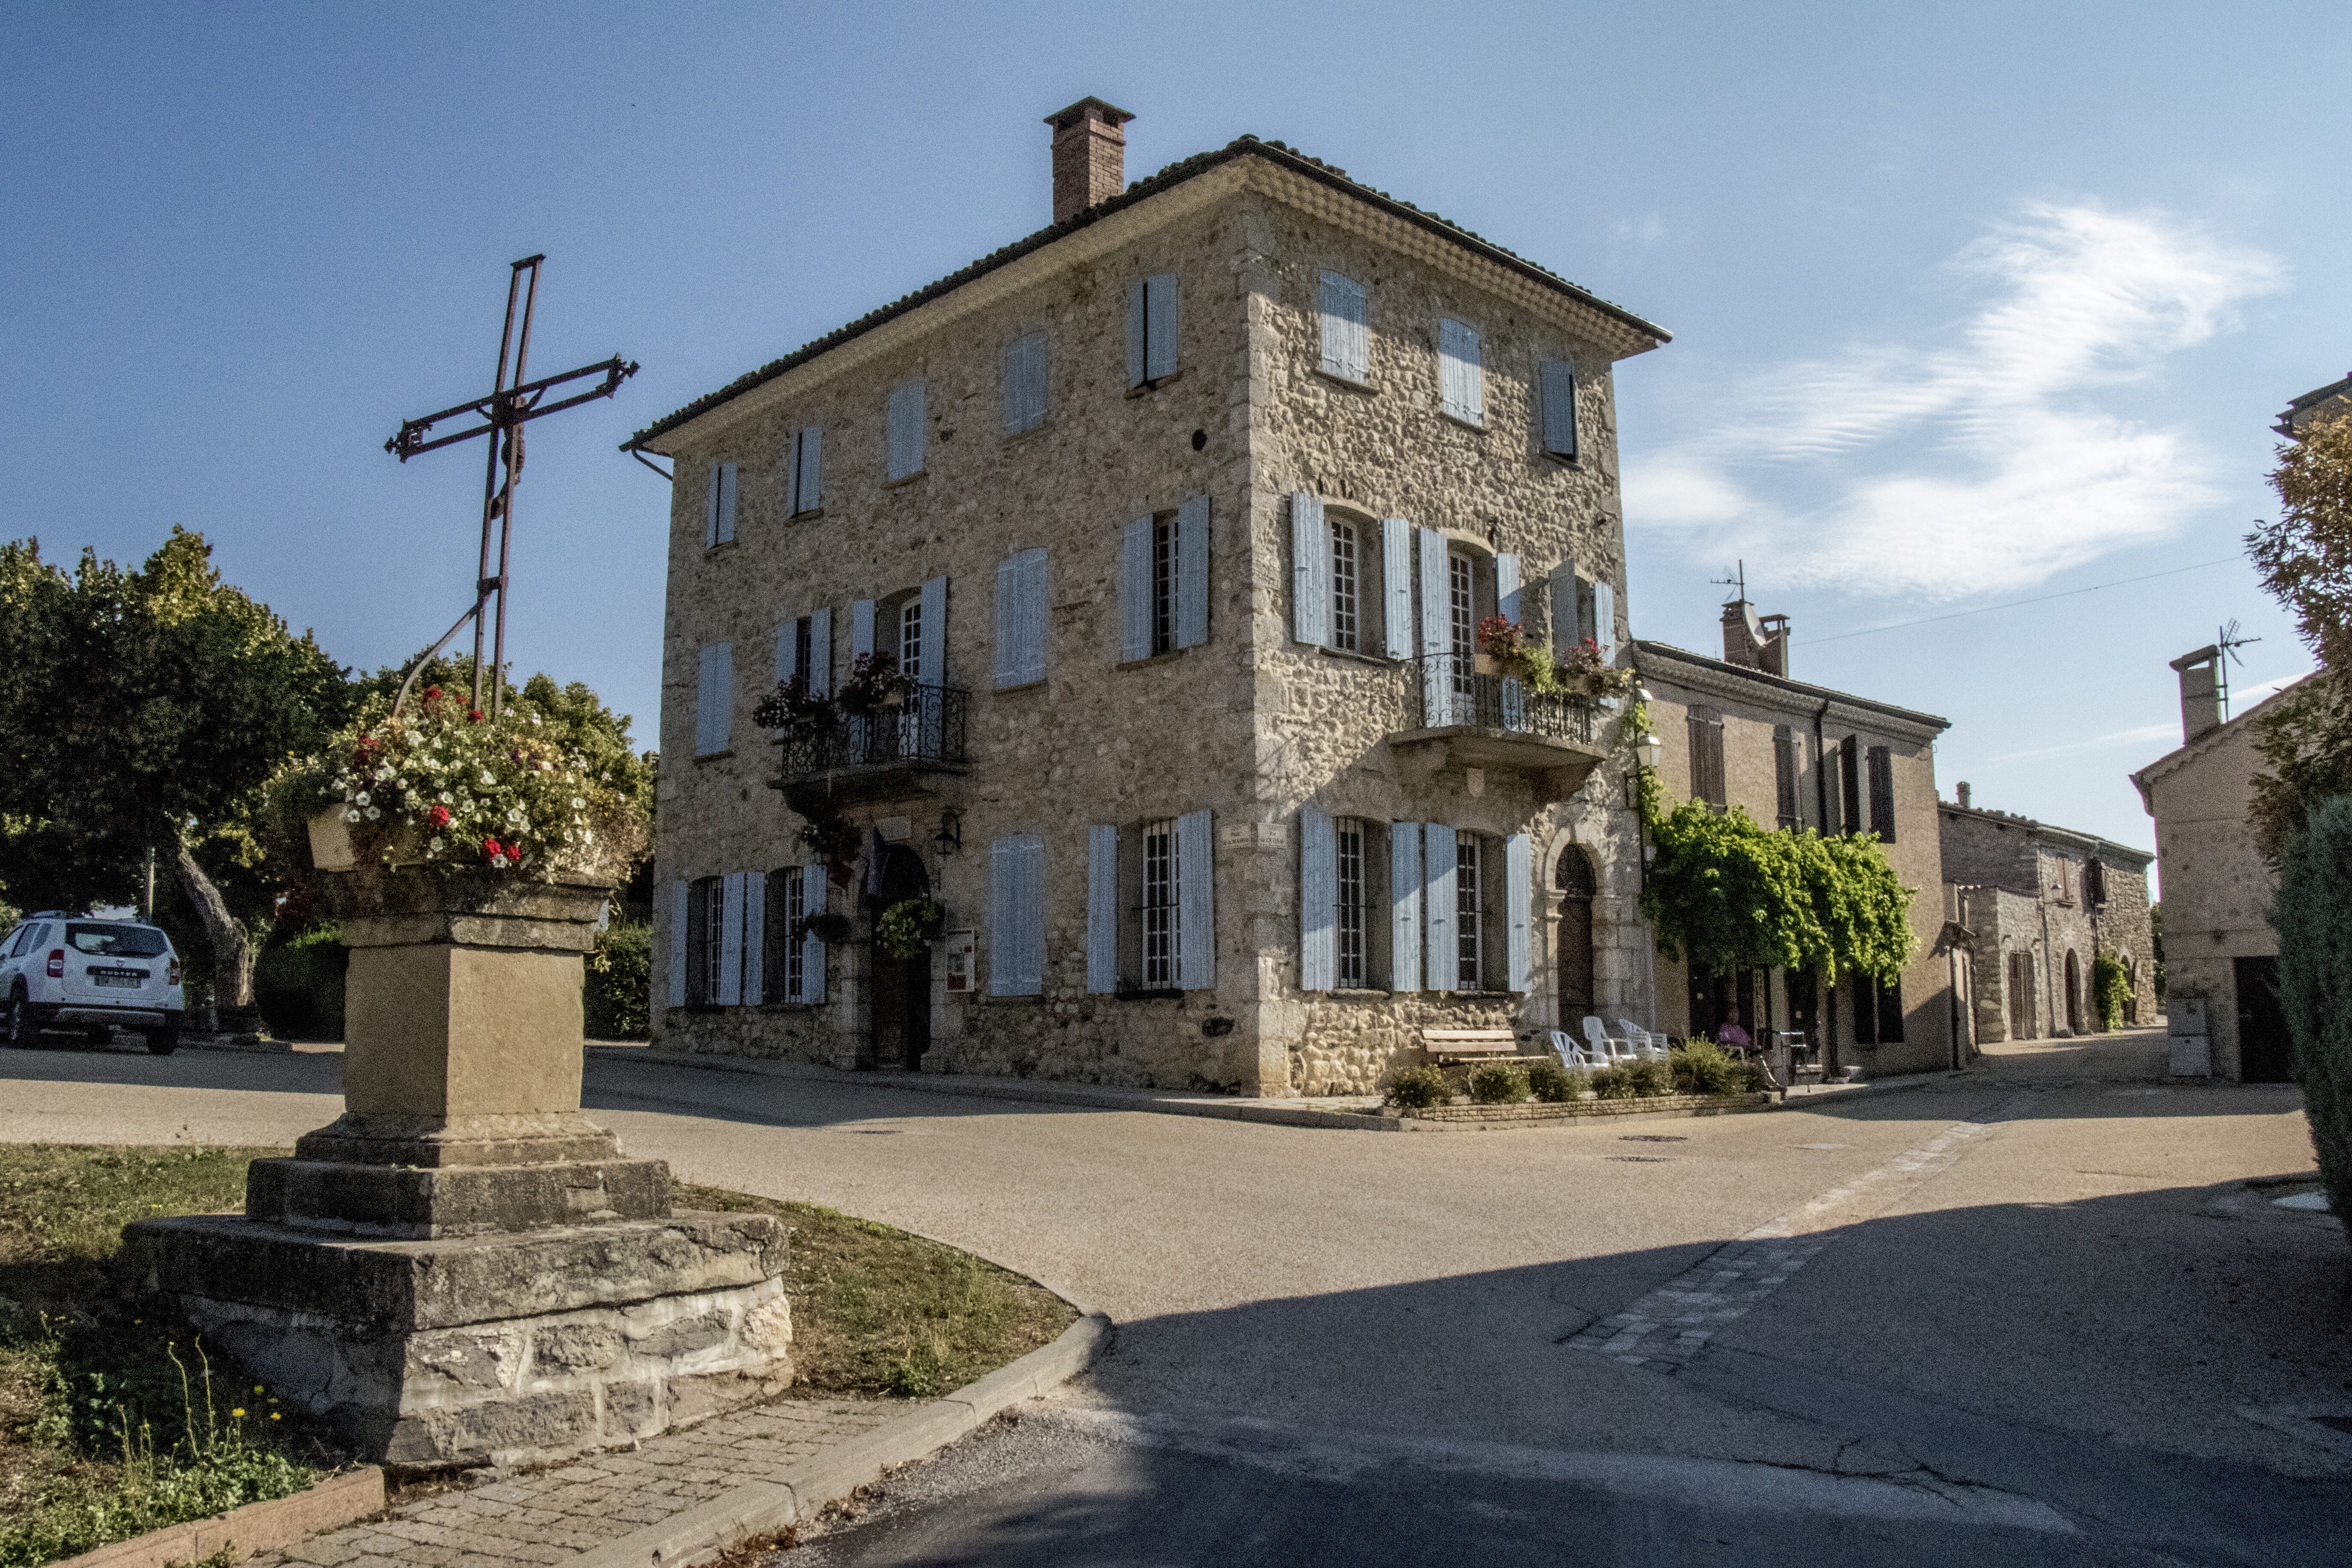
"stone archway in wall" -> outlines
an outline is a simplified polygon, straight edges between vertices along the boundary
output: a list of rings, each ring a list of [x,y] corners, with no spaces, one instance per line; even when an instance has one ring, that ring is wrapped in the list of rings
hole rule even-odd
[[[871,936],[868,978],[874,1065],[882,1068],[918,1069],[929,1047],[931,993],[930,955],[928,949],[911,960],[892,957],[881,944],[878,929]],[[929,881],[919,857],[905,845],[889,845],[885,855],[878,897],[869,900],[871,916],[877,928],[881,912],[903,900],[929,894]]]
[[[1553,862],[1550,896],[1554,905],[1554,981],[1557,1026],[1581,1040],[1583,1017],[1601,1013],[1597,964],[1596,910],[1599,883],[1591,860],[1581,847],[1571,841],[1559,846]]]

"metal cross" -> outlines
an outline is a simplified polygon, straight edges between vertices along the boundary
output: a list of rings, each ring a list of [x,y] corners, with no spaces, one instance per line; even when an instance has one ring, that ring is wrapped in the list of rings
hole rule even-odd
[[[536,381],[524,381],[542,254],[513,262],[505,321],[491,394],[419,418],[406,419],[384,447],[404,462],[411,457],[486,435],[490,436],[486,470],[481,540],[476,591],[472,605],[410,669],[396,696],[394,711],[397,713],[417,675],[469,619],[474,623],[472,707],[494,719],[501,712],[509,547],[516,487],[524,462],[523,424],[614,393],[639,366],[619,356]],[[490,663],[490,705],[484,710],[484,606],[495,596],[496,605]],[[484,421],[472,428],[430,439],[425,436],[439,422],[467,413]],[[603,375],[602,384],[550,403],[545,399],[551,390],[593,375]],[[497,531],[498,569],[490,573],[493,526]],[[517,330],[517,302],[520,304],[520,333]]]

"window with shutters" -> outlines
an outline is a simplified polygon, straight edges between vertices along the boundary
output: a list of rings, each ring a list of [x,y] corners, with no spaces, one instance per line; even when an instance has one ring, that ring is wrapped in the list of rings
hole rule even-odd
[[[686,1000],[688,1006],[714,1006],[720,994],[720,974],[724,956],[725,878],[710,877],[693,880],[688,886]]]
[[[1004,428],[1008,435],[1016,435],[1042,426],[1046,412],[1047,340],[1045,332],[1039,330],[1016,338],[1005,350],[1003,371]]]
[[[996,839],[992,843],[991,871],[990,990],[993,996],[1042,995],[1045,963],[1045,882],[1043,840],[1036,835],[1020,834]]]
[[[1578,435],[1575,404],[1575,373],[1570,362],[1554,359],[1542,362],[1539,378],[1541,449],[1549,456],[1572,462],[1578,455]]]
[[[910,673],[924,670],[923,653],[922,604],[919,595],[908,598],[899,607],[898,613],[898,629],[897,652],[899,670]]]
[[[1774,728],[1778,827],[1786,830],[1796,830],[1801,826],[1799,785],[1800,763],[1799,740],[1792,727],[1782,723]]]
[[[920,379],[901,384],[889,396],[887,412],[887,479],[892,483],[913,478],[924,470],[926,453],[925,384]]]
[[[1177,275],[1169,272],[1139,279],[1130,286],[1129,310],[1129,383],[1130,393],[1153,388],[1178,374],[1181,336],[1181,295]]]
[[[1329,522],[1331,551],[1330,647],[1351,652],[1360,650],[1358,531],[1353,524],[1335,519]]]
[[[805,989],[806,967],[802,942],[797,939],[803,921],[812,913],[798,867],[772,874],[771,887],[782,883],[782,942],[783,999],[788,1002],[803,1001]]]
[[[1361,385],[1369,383],[1369,349],[1366,292],[1362,285],[1340,274],[1325,270],[1320,277],[1320,368],[1324,374]]]
[[[1861,744],[1857,737],[1850,736],[1839,747],[1840,793],[1843,814],[1839,830],[1847,834],[1862,832],[1864,827],[1861,775]]]
[[[774,677],[779,687],[798,680],[814,695],[828,698],[832,693],[832,613],[828,607],[778,624]]]
[[[1447,554],[1447,629],[1450,674],[1454,696],[1466,700],[1474,697],[1476,613],[1475,565],[1469,556],[1457,552]]]
[[[738,496],[739,468],[736,463],[721,462],[712,466],[709,474],[706,504],[706,549],[734,542]]]
[[[2109,902],[2106,882],[2106,869],[2102,861],[2095,856],[2086,859],[2084,866],[2083,886],[2085,901],[2094,906],[2102,906]]]
[[[1336,984],[1341,988],[1363,988],[1368,984],[1367,895],[1367,825],[1360,819],[1341,818],[1335,823],[1336,883]]]
[[[1180,590],[1177,525],[1175,520],[1155,518],[1151,525],[1150,654],[1155,656],[1171,651],[1176,645],[1177,601]]]
[[[790,443],[787,468],[788,511],[796,518],[816,515],[822,510],[822,428],[812,426],[795,430]]]
[[[1727,809],[1724,749],[1724,722],[1720,714],[1710,708],[1694,705],[1685,714],[1690,758],[1690,787],[1692,798],[1704,802],[1718,813]]]
[[[1176,989],[1181,955],[1180,888],[1175,819],[1160,819],[1145,823],[1141,830],[1142,867],[1141,887],[1142,988],[1148,990]]]
[[[1867,753],[1869,793],[1870,829],[1882,842],[1893,844],[1896,838],[1893,772],[1890,748],[1870,747]]]
[[[1047,596],[1047,551],[1038,548],[1016,552],[999,564],[995,634],[994,685],[1002,690],[1043,681],[1046,675]]]
[[[1447,317],[1439,321],[1439,356],[1441,406],[1446,416],[1474,426],[1483,426],[1483,364],[1480,334],[1466,324]]]
[[[1482,875],[1485,858],[1480,838],[1474,834],[1464,832],[1457,835],[1455,887],[1457,964],[1457,990],[1471,991],[1483,989],[1486,922],[1486,893]]]
[[[729,752],[731,742],[731,708],[733,679],[730,643],[705,647],[699,652],[695,721],[695,752],[698,756],[716,756]]]

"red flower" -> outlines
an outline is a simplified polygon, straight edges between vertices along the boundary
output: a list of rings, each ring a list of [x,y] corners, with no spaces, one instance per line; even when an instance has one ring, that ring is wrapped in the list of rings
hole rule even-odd
[[[428,687],[424,695],[424,701],[428,704],[437,701],[442,695],[441,689],[437,686]]]
[[[431,827],[437,830],[446,826],[451,818],[451,813],[446,805],[436,805],[432,809],[428,818]]]
[[[468,721],[475,722],[483,722],[484,716],[481,710],[478,709],[468,709]]]

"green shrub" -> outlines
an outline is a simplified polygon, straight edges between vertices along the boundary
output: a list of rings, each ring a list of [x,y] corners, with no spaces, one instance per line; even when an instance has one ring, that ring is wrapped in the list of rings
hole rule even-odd
[[[1528,1078],[1516,1066],[1501,1063],[1492,1063],[1477,1069],[1470,1079],[1470,1093],[1474,1101],[1482,1104],[1516,1104],[1526,1100],[1528,1093]]]
[[[1670,1095],[1676,1092],[1674,1074],[1669,1061],[1653,1058],[1644,1058],[1627,1066],[1634,1097],[1654,1097]]]
[[[1718,1094],[1728,1092],[1736,1062],[1715,1043],[1698,1038],[1690,1038],[1672,1049],[1667,1061],[1677,1091],[1685,1094]]]
[[[1632,1068],[1621,1065],[1612,1065],[1591,1071],[1589,1081],[1598,1099],[1605,1100],[1631,1099],[1637,1093]]]
[[[2126,1005],[2131,994],[2130,979],[2121,961],[2111,953],[2103,951],[2095,953],[2092,967],[2092,999],[2105,1030],[2113,1031],[2123,1026]]]
[[[253,979],[255,1000],[274,1034],[283,1037],[341,1039],[343,1033],[348,950],[341,944],[339,927],[329,925],[305,931],[286,942],[265,948],[257,961]]]
[[[1582,1091],[1589,1087],[1589,1079],[1584,1073],[1570,1073],[1551,1060],[1532,1064],[1528,1072],[1528,1088],[1536,1100],[1546,1103],[1568,1103],[1580,1099]]]
[[[651,928],[648,922],[614,921],[598,934],[585,962],[583,1001],[584,1032],[589,1037],[605,1039],[643,1039],[649,1036]]]
[[[2307,826],[2289,837],[2281,856],[2281,879],[2271,921],[2279,936],[2278,986],[2292,1041],[2295,1079],[2301,1086],[2323,1185],[2337,1216],[2352,1223],[2352,795],[2336,795],[2313,811]]]
[[[1392,1076],[1386,1098],[1387,1101],[1406,1110],[1424,1110],[1450,1103],[1453,1093],[1452,1086],[1439,1068],[1433,1066],[1419,1066],[1401,1069]]]

